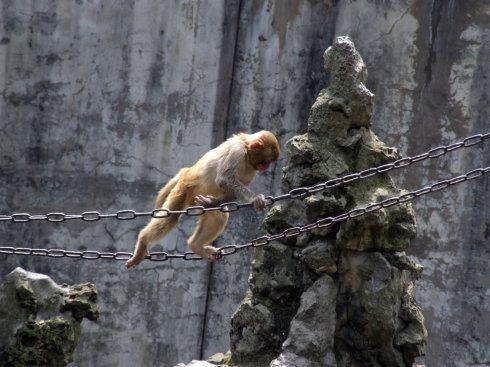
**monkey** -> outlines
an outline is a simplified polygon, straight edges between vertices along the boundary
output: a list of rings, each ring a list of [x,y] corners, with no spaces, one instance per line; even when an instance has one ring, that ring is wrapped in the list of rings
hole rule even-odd
[[[268,203],[265,197],[250,190],[248,186],[258,172],[266,171],[272,163],[278,160],[280,153],[280,147],[277,139],[274,134],[268,131],[263,130],[253,134],[238,133],[205,154],[192,166],[183,168],[160,190],[157,196],[155,205],[156,209],[182,210],[190,206],[198,205],[206,208],[218,206],[223,203],[235,200],[251,202],[256,211],[262,211]],[[193,233],[187,241],[189,248],[196,254],[207,260],[214,262],[221,259],[218,249],[212,246],[212,242],[223,232],[227,223],[229,214],[221,211],[209,211],[199,216],[197,225]],[[173,229],[178,221],[180,214],[172,214],[162,218],[153,218],[139,233],[133,256],[126,263],[126,268],[132,268],[139,264],[146,256],[151,242],[161,239]]]

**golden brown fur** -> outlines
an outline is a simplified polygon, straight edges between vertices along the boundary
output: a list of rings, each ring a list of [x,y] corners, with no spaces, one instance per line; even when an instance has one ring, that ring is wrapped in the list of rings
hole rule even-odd
[[[156,201],[156,208],[164,208],[172,210],[181,210],[193,205],[215,206],[227,201],[236,200],[251,201],[257,210],[263,209],[266,203],[265,198],[250,191],[247,187],[255,176],[257,171],[265,171],[272,162],[278,159],[280,152],[279,145],[274,135],[266,130],[253,134],[237,134],[217,147],[209,151],[190,168],[184,168],[159,191]],[[195,231],[187,242],[192,251],[206,259],[213,261],[218,260],[217,249],[210,244],[222,233],[228,220],[228,214],[212,211],[200,216]],[[141,262],[147,253],[150,243],[163,237],[177,224],[179,216],[174,214],[164,218],[153,218],[139,234],[134,255],[125,265],[129,268],[135,266]]]

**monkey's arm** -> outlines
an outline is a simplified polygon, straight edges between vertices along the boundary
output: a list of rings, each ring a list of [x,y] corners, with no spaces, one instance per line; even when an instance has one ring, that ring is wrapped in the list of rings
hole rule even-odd
[[[205,206],[217,206],[223,203],[235,200],[238,200],[248,202],[252,202],[254,206],[258,211],[264,208],[267,202],[264,196],[256,194],[239,180],[238,175],[240,165],[245,163],[246,155],[245,149],[241,147],[232,147],[226,157],[224,157],[218,166],[215,182],[225,194],[220,198],[197,196],[197,202]]]
[[[247,202],[251,202],[254,208],[260,211],[264,209],[267,205],[267,201],[264,195],[255,193],[242,184],[238,179],[234,178],[226,178],[222,181],[220,187],[227,193],[222,197],[218,198],[210,197],[204,198],[200,196],[196,198],[202,205],[207,206],[206,202],[210,203],[209,207],[216,206],[220,205],[224,203],[236,200]]]
[[[254,193],[245,186],[243,186],[245,190],[241,191],[236,190],[237,187],[243,187],[238,185],[243,185],[238,180],[238,184],[234,181],[230,180],[227,180],[223,182],[222,181],[220,186],[226,194],[218,198],[213,196],[205,195],[197,195],[195,199],[196,199],[196,203],[205,207],[215,207],[220,205],[224,203],[231,202],[236,200],[246,202],[253,202],[258,197],[263,197],[263,195],[258,195]]]

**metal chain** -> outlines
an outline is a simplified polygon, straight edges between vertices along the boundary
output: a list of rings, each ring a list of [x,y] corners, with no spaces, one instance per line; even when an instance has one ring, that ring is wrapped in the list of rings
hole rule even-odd
[[[334,179],[308,187],[301,187],[292,189],[288,193],[277,196],[266,196],[267,206],[271,206],[276,202],[282,200],[302,198],[303,197],[321,191],[346,185],[358,180],[366,179],[375,175],[410,166],[414,163],[430,159],[436,158],[458,149],[470,147],[481,143],[490,138],[490,133],[487,133],[470,136],[461,141],[448,145],[436,147],[424,153],[415,156],[402,158],[394,162],[375,167]],[[86,222],[94,222],[106,218],[113,218],[119,220],[131,220],[141,217],[164,218],[174,214],[190,216],[199,216],[204,214],[209,211],[218,211],[227,213],[237,211],[242,208],[247,207],[253,207],[252,203],[227,202],[217,207],[206,208],[202,206],[193,206],[183,210],[156,209],[146,212],[137,212],[133,210],[121,210],[111,214],[102,214],[97,211],[90,211],[79,214],[68,214],[56,212],[50,213],[43,215],[34,215],[27,213],[17,213],[9,215],[0,215],[0,222],[5,221],[9,221],[17,223],[23,223],[38,220],[44,220],[50,222],[63,222],[67,220],[80,219]]]
[[[403,194],[399,196],[386,199],[380,202],[371,204],[364,207],[355,208],[345,213],[332,217],[321,218],[315,222],[304,225],[289,228],[278,234],[272,235],[265,235],[254,239],[247,243],[240,245],[230,245],[222,247],[219,250],[222,256],[228,256],[246,248],[264,246],[275,240],[285,239],[298,236],[303,233],[311,231],[315,229],[329,227],[336,223],[338,223],[367,214],[402,203],[408,202],[425,195],[442,190],[454,185],[481,177],[490,172],[490,166],[488,167],[475,169],[463,175],[437,182],[429,186]]]
[[[332,217],[321,218],[315,222],[299,226],[289,228],[278,234],[258,237],[244,244],[238,245],[229,245],[219,248],[219,254],[224,257],[229,256],[243,249],[259,247],[267,245],[272,241],[299,236],[300,234],[320,228],[325,228],[344,221],[381,210],[398,204],[408,202],[422,196],[448,188],[454,185],[481,177],[486,174],[490,173],[490,166],[488,167],[475,169],[463,175],[437,182],[429,186],[403,194],[399,196],[386,199],[380,202],[371,204],[364,207],[356,208],[342,214]],[[7,247],[0,247],[0,254],[17,255],[28,255],[54,257],[62,257],[79,258],[89,260],[103,259],[122,260],[128,260],[132,255],[132,253],[126,252],[118,252],[112,253],[108,252],[88,251],[72,251],[57,249],[39,249]],[[188,252],[179,254],[170,254],[166,252],[153,252],[146,256],[146,259],[159,262],[177,258],[185,260],[201,260],[202,258],[192,252]]]

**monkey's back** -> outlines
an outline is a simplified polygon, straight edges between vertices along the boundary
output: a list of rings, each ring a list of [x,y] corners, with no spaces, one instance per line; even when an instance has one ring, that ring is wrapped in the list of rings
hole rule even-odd
[[[209,195],[217,197],[222,197],[225,193],[219,185],[217,181],[217,176],[221,179],[238,180],[245,185],[249,185],[255,176],[256,172],[248,163],[246,158],[247,150],[244,139],[238,135],[234,135],[217,147],[209,151],[202,157],[189,169],[185,172],[185,180],[187,187],[202,195]]]
[[[218,185],[216,181],[219,169],[222,168],[223,162],[231,154],[234,147],[236,148],[238,142],[235,138],[231,138],[209,151],[204,155],[191,167],[182,176],[183,181],[188,189],[192,191],[192,195],[196,193],[218,197],[222,196],[224,194],[222,189]]]

